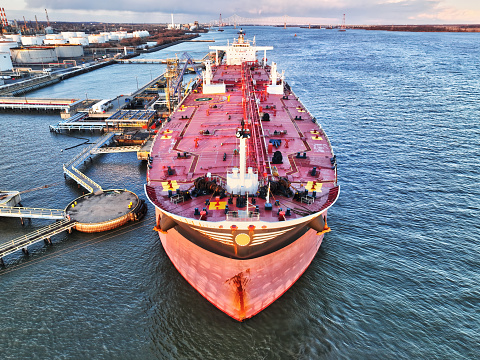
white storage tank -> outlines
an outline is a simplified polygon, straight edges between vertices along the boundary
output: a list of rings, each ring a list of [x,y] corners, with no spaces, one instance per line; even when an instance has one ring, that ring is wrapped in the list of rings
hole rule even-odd
[[[138,37],[142,38],[147,37],[149,36],[149,32],[144,30],[140,31],[134,31],[133,33],[133,37]]]
[[[105,43],[105,37],[101,35],[89,35],[88,38],[88,40],[90,44],[101,43]]]
[[[117,34],[113,32],[109,34],[109,40],[112,41],[118,41],[119,39],[119,38],[118,34]]]
[[[0,52],[6,52],[10,53],[10,49],[13,48],[18,47],[18,43],[14,41],[6,40],[0,40]]]
[[[46,34],[45,37],[45,39],[63,39],[63,36],[60,34]]]
[[[76,32],[76,36],[74,37],[89,37],[84,33],[86,32]]]
[[[6,38],[11,40],[12,41],[19,43],[21,43],[21,37],[23,37],[19,34],[8,34],[4,36]]]
[[[25,46],[42,45],[43,43],[43,37],[37,36],[22,36],[21,39],[22,45]]]
[[[103,35],[105,39],[105,43],[106,42],[110,40],[110,32],[101,32],[100,34],[102,37]]]
[[[62,38],[63,39],[45,39],[44,42],[45,45],[57,45],[66,44],[66,40]]]
[[[10,51],[6,52],[0,50],[0,71],[9,71],[13,69],[12,61],[10,55]]]
[[[68,44],[64,45],[56,46],[56,53],[58,58],[67,58],[69,59],[78,57],[82,57],[84,55],[83,46],[81,45],[77,45]]]
[[[67,40],[72,37],[76,37],[76,32],[61,32],[62,37],[66,40]]]
[[[125,31],[117,31],[112,34],[115,34],[117,36],[119,40],[121,40],[127,37],[127,32]]]
[[[52,62],[58,62],[58,56],[57,58],[55,47],[39,46],[37,47],[32,47],[20,49],[21,48],[15,48],[11,49],[11,55],[13,63],[26,64],[46,64]]]
[[[86,37],[73,37],[69,39],[69,43],[71,44],[78,45],[88,46],[89,44],[88,38]]]

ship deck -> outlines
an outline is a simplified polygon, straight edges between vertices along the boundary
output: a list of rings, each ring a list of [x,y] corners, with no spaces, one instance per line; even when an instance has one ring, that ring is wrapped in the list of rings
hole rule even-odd
[[[232,211],[245,211],[246,207],[236,208],[234,199],[232,204],[228,204],[228,198],[218,199],[212,195],[205,195],[183,202],[172,199],[177,189],[191,190],[195,179],[209,174],[221,184],[226,181],[228,171],[239,164],[239,141],[235,135],[242,121],[246,117],[244,103],[250,100],[245,98],[244,81],[242,77],[242,67],[238,65],[221,65],[214,68],[212,83],[225,83],[227,92],[220,94],[202,94],[201,85],[187,96],[157,135],[151,152],[152,160],[147,179],[147,192],[151,200],[166,211],[187,217],[198,218],[194,213],[194,208],[207,209],[209,221],[225,220],[225,204]],[[255,211],[255,205],[259,206],[261,221],[277,221],[279,209],[297,209],[288,216],[294,218],[325,209],[336,197],[336,164],[332,160],[333,154],[327,136],[295,94],[286,86],[284,95],[268,94],[265,87],[270,84],[269,67],[265,68],[259,66],[251,71],[254,87],[254,94],[261,120],[266,112],[270,121],[261,121],[260,141],[264,141],[264,158],[267,164],[266,176],[273,178],[283,177],[289,180],[291,187],[301,193],[305,200],[297,201],[282,195],[271,197],[269,202],[274,205],[273,210],[264,210],[265,199],[257,198],[249,203],[250,211]],[[247,166],[255,166],[254,148],[250,147],[247,156]],[[280,151],[284,160],[278,164],[271,164],[275,151]]]

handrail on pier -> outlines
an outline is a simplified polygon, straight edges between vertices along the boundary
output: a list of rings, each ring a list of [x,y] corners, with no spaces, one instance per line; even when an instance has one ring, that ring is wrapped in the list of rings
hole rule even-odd
[[[25,207],[18,207],[0,206],[0,216],[7,217],[35,218],[54,219],[64,219],[66,216],[65,211],[60,209],[33,208]]]
[[[3,257],[37,242],[47,239],[54,235],[72,228],[77,224],[77,221],[73,221],[66,219],[44,227],[7,242],[0,245],[0,259],[4,258]]]

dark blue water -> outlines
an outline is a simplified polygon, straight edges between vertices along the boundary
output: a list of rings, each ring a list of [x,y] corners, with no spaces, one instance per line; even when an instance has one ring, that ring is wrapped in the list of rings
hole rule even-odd
[[[329,214],[330,231],[307,272],[284,296],[254,318],[239,324],[216,309],[191,288],[170,263],[155,232],[152,208],[142,222],[102,234],[57,235],[51,248],[40,245],[32,248],[29,259],[19,255],[8,258],[8,267],[0,272],[0,359],[75,359],[80,358],[121,359],[469,359],[480,358],[480,248],[479,242],[480,166],[480,34],[447,34],[317,30],[247,27],[247,38],[256,35],[258,44],[276,47],[267,57],[277,62],[295,91],[327,131],[337,154],[342,195]],[[59,116],[0,114],[1,154],[0,169],[2,189],[23,190],[47,184],[57,184],[48,189],[24,194],[23,205],[62,208],[82,192],[75,184],[63,180],[62,165],[81,149],[60,151],[84,140],[49,133],[48,125],[58,123]],[[162,71],[161,65],[114,65],[68,80],[30,95],[40,97],[107,98],[129,93]],[[98,155],[85,172],[105,188],[127,188],[141,195],[146,171],[133,154]],[[47,224],[39,219],[22,226],[17,219],[0,219],[0,243]],[[182,44],[147,56],[159,59],[188,51],[196,58],[207,52],[209,43]],[[224,33],[210,33],[203,38],[232,39],[235,31],[227,28]],[[79,137],[95,138],[90,133],[79,133]]]

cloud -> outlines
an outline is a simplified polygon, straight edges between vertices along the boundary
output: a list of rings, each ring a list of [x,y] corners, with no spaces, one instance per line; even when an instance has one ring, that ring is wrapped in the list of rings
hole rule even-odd
[[[160,1],[144,0],[131,1],[121,0],[112,1],[86,0],[24,0],[28,9],[42,9],[47,8],[52,19],[56,14],[61,14],[63,19],[68,21],[68,15],[76,18],[71,21],[83,21],[94,20],[98,21],[101,15],[105,21],[169,22],[169,13],[174,13],[176,21],[189,21],[198,20],[204,22],[218,19],[221,12],[224,19],[235,14],[244,18],[269,18],[273,21],[283,22],[284,16],[288,15],[290,19],[302,18],[317,19],[319,23],[330,23],[337,24],[341,22],[342,14],[346,13],[346,24],[370,24],[374,23],[393,24],[413,23],[421,21],[444,21],[467,19],[474,21],[474,16],[478,16],[478,12],[458,9],[459,3],[466,6],[464,0],[340,0],[336,1],[326,0],[304,0],[295,2],[290,0],[244,0],[235,2],[222,0],[196,1],[164,0]],[[450,7],[444,4],[449,1],[456,1]],[[81,15],[81,19],[77,16],[71,14]]]
[[[453,8],[442,8],[433,13],[421,13],[411,18],[413,20],[422,21],[427,20],[430,22],[455,23],[470,23],[477,22],[480,18],[480,11],[476,10],[461,10]]]

